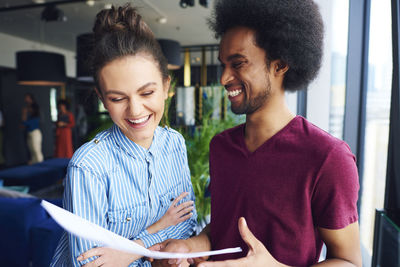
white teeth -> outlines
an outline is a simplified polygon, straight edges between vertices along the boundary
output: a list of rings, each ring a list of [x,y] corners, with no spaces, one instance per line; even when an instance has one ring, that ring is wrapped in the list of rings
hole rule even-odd
[[[228,96],[233,97],[237,96],[238,95],[243,91],[239,89],[240,90],[237,90],[227,91]]]
[[[136,120],[129,120],[129,122],[137,124],[145,122],[147,119],[148,121],[149,116],[145,117],[144,117],[140,119]]]

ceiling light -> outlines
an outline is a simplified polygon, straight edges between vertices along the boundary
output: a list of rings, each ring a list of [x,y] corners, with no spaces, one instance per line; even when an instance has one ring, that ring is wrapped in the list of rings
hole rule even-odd
[[[207,8],[208,8],[209,4],[209,0],[199,0],[199,4],[204,7]]]
[[[92,7],[93,6],[95,5],[95,0],[87,0],[86,3],[87,5]]]
[[[179,69],[182,63],[181,62],[181,47],[179,43],[179,42],[173,40],[165,39],[159,39],[157,40],[159,43],[162,51],[167,60],[168,64],[168,69],[173,70]]]
[[[45,3],[45,0],[32,0],[33,3],[37,4],[41,4]]]
[[[54,85],[55,86],[62,85],[66,82],[65,65],[65,59],[64,55],[56,53],[40,51],[21,51],[16,53],[17,77],[18,83],[22,85],[36,85],[43,86],[50,85],[48,86]]]
[[[165,17],[161,17],[157,19],[157,22],[161,24],[166,24],[167,22],[167,18]]]
[[[67,21],[67,17],[66,17],[61,9],[59,9],[54,5],[47,5],[41,14],[41,19],[48,22],[51,21]]]
[[[163,24],[167,23],[167,16],[154,4],[148,0],[142,0],[143,4],[144,3],[158,14],[158,18],[156,20],[158,23]]]
[[[76,72],[77,80],[87,82],[92,82],[94,81],[90,65],[90,56],[92,52],[94,45],[94,33],[86,33],[78,36],[76,42]]]
[[[108,3],[104,5],[104,9],[111,9],[112,8],[112,4]]]
[[[194,5],[194,0],[181,0],[180,2],[180,6],[183,8],[185,8],[189,6],[193,7]]]

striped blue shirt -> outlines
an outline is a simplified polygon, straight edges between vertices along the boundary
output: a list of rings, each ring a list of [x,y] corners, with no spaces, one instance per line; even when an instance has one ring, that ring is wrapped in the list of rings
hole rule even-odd
[[[192,234],[196,223],[196,213],[189,219],[175,226],[171,226],[151,235],[145,229],[160,219],[165,213],[173,200],[183,192],[189,192],[189,196],[181,201],[195,200],[187,160],[186,148],[183,137],[177,132],[169,128],[158,127],[155,132],[152,144],[148,150],[136,144],[125,136],[116,125],[109,129],[100,133],[91,141],[85,144],[76,151],[69,164],[65,181],[64,202],[64,208],[84,218],[124,237],[132,240],[141,239],[147,248],[170,238],[177,239],[186,239]],[[61,238],[50,266],[80,266],[90,261],[88,260],[80,262],[76,260],[79,255],[98,245],[93,242],[78,238],[65,232]],[[139,259],[129,266],[151,266],[149,262]]]

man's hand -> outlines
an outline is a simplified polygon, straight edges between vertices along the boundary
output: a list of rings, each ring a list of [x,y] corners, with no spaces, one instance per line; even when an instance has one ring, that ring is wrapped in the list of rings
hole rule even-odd
[[[171,252],[184,253],[206,251],[211,250],[211,244],[208,236],[209,234],[209,226],[206,226],[200,234],[185,240],[179,240],[173,239],[167,240],[162,243],[157,245],[156,250],[160,249],[160,251]],[[150,259],[148,260],[152,261],[152,266],[172,267],[181,266],[187,266],[189,261],[190,264],[196,264],[201,262],[207,260],[208,256],[203,258],[189,259],[175,259],[161,260],[153,261]]]
[[[252,233],[249,229],[246,222],[243,217],[239,219],[239,229],[241,237],[245,241],[249,248],[248,253],[246,257],[234,260],[230,260],[217,262],[204,262],[199,265],[199,267],[247,267],[245,266],[254,267],[266,267],[264,266],[273,267],[277,267],[286,266],[281,264],[276,260],[272,256],[265,247]]]
[[[190,252],[190,250],[189,241],[187,240],[169,239],[160,244],[161,250],[161,251],[166,252],[186,253]],[[152,266],[173,267],[184,266],[188,266],[186,259],[163,259],[165,260],[160,260],[152,261]]]

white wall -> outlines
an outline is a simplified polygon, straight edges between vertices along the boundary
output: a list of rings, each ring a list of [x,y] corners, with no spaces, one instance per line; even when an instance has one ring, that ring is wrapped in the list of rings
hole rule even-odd
[[[76,77],[76,55],[75,51],[71,51],[59,48],[53,46],[45,45],[35,42],[3,33],[0,33],[0,66],[14,68],[16,68],[16,57],[15,55],[17,51],[30,50],[38,50],[50,52],[54,52],[62,54],[65,56],[66,69],[66,73],[68,77]]]
[[[297,114],[297,92],[285,92],[285,96],[286,102],[290,110],[293,114]]]

